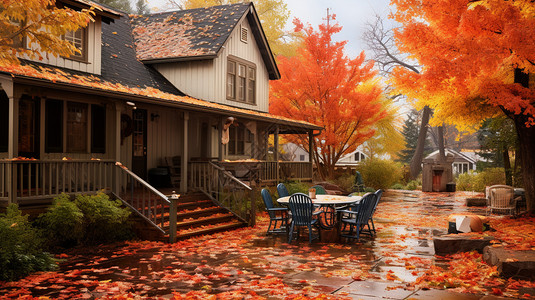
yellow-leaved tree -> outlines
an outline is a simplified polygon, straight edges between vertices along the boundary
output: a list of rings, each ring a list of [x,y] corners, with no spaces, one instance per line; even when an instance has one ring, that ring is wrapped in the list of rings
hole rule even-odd
[[[60,37],[70,31],[74,31],[86,26],[92,19],[93,13],[92,9],[87,9],[77,10],[57,4],[54,0],[2,0],[0,3],[0,65],[20,64],[18,57],[27,57],[33,59],[41,59],[42,55],[69,56],[79,51],[69,42]]]

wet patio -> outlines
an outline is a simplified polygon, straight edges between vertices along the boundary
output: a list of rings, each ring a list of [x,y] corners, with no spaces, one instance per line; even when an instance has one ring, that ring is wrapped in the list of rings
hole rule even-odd
[[[388,191],[383,196],[374,218],[378,233],[377,237],[365,239],[358,243],[309,243],[305,238],[287,245],[284,236],[266,236],[267,217],[262,217],[256,228],[247,228],[190,239],[173,244],[140,241],[72,250],[59,256],[63,260],[59,271],[36,274],[16,282],[0,284],[1,298],[40,297],[71,299],[76,298],[116,298],[206,299],[209,294],[217,294],[219,299],[337,299],[489,299],[488,294],[519,298],[535,298],[534,283],[529,281],[514,281],[501,279],[494,275],[488,277],[460,276],[461,283],[451,283],[453,288],[443,289],[450,281],[429,277],[429,269],[449,268],[453,259],[434,256],[432,237],[447,233],[447,216],[452,213],[470,212],[484,214],[484,208],[468,208],[463,203],[473,193],[428,193],[404,191]],[[464,255],[458,260],[479,264],[478,254]],[[492,273],[492,268],[474,264],[476,274]],[[429,283],[436,279],[438,289],[429,289]],[[425,280],[428,284],[418,284]]]

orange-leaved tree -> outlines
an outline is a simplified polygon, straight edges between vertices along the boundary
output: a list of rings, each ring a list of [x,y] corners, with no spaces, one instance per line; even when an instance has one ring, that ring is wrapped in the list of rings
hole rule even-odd
[[[318,165],[319,174],[323,178],[333,178],[335,164],[345,154],[352,152],[361,144],[374,135],[373,125],[385,115],[380,100],[382,89],[378,84],[362,86],[374,79],[376,72],[372,70],[373,62],[364,63],[365,57],[363,52],[352,60],[343,53],[346,42],[334,42],[331,37],[343,28],[337,24],[321,24],[317,32],[309,25],[305,27],[297,18],[294,22],[297,32],[302,32],[304,36],[301,48],[297,48],[297,55],[291,58],[279,57],[279,66],[282,78],[271,83],[270,92],[270,113],[306,121],[324,127],[320,134],[314,137],[312,154]],[[302,136],[292,141],[308,150],[306,137]]]
[[[79,51],[73,44],[66,40],[62,39],[62,35],[70,31],[75,31],[86,26],[92,19],[93,13],[92,9],[85,9],[79,10],[63,6],[56,5],[55,0],[2,0],[0,3],[0,64],[4,65],[9,64],[19,64],[18,57],[22,57],[26,56],[32,59],[40,59],[42,55],[69,56]]]
[[[390,0],[396,8],[394,18],[403,25],[396,33],[397,44],[400,50],[409,54],[423,67],[419,74],[399,68],[394,71],[394,82],[400,92],[416,100],[421,105],[427,105],[434,109],[433,123],[451,123],[467,127],[480,122],[485,118],[500,115],[505,115],[514,121],[520,144],[520,155],[524,185],[528,202],[528,210],[535,213],[535,129],[535,3],[531,0],[450,0],[446,1],[426,0]]]

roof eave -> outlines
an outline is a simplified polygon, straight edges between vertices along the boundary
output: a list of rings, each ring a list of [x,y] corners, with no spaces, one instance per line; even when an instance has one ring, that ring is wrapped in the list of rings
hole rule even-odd
[[[159,58],[143,59],[139,60],[145,64],[157,64],[162,63],[179,62],[183,61],[204,60],[208,60],[213,59],[217,57],[217,54],[210,54],[206,55],[189,56],[177,57],[171,57]]]
[[[111,91],[90,87],[82,86],[74,84],[58,82],[52,82],[45,79],[35,78],[19,75],[11,74],[14,82],[22,84],[30,84],[38,86],[56,88],[61,87],[62,90],[89,93],[95,95],[111,97],[112,96],[121,98],[127,100],[138,101],[144,103],[157,104],[169,106],[178,108],[182,108],[196,111],[217,113],[239,117],[252,118],[256,120],[305,129],[310,130],[322,130],[323,127],[311,124],[307,124],[285,120],[277,119],[259,115],[248,114],[244,112],[235,111],[229,107],[229,109],[210,107],[183,102],[141,95],[127,93],[116,91]]]
[[[109,21],[113,21],[115,19],[119,19],[122,15],[123,14],[119,12],[109,8],[103,6],[98,3],[94,3],[94,1],[74,0],[59,0],[63,3],[83,8],[89,8],[93,6],[97,9],[95,12],[103,17],[109,19]]]

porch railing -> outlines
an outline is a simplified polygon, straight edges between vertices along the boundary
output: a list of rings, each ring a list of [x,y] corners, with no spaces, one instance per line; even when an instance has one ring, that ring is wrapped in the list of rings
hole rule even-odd
[[[115,163],[119,171],[117,178],[115,196],[160,232],[169,235],[169,240],[172,244],[176,241],[177,227],[177,199],[171,199],[153,187],[120,163]]]
[[[190,187],[201,191],[222,207],[231,212],[241,220],[251,226],[255,225],[256,206],[255,201],[255,193],[253,188],[235,177],[229,172],[211,162],[190,162],[190,172],[189,185]]]
[[[110,160],[49,160],[45,161],[39,160],[0,160],[0,199],[7,203],[15,201],[20,204],[30,203],[35,200],[46,199],[50,199],[62,193],[79,194],[85,194],[103,191],[109,192],[113,182],[112,169],[115,162]]]
[[[277,181],[277,173],[280,181],[290,180],[295,181],[312,181],[313,176],[312,165],[310,162],[278,162],[278,170],[277,167],[277,162],[271,161],[265,161],[260,171],[260,177],[261,181],[269,182],[272,181]]]

